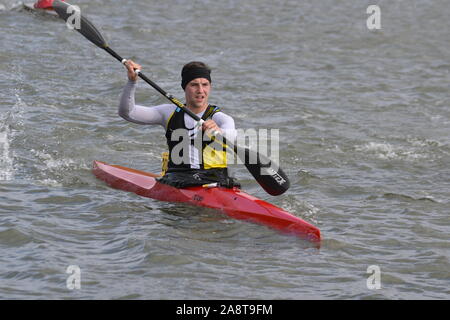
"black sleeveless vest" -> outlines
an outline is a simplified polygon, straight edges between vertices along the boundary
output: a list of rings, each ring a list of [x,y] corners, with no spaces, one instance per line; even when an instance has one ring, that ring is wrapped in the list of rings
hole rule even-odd
[[[219,143],[213,139],[208,138],[199,131],[200,134],[189,136],[189,131],[195,128],[186,128],[184,117],[184,112],[178,107],[169,118],[165,135],[169,149],[168,171],[179,170],[223,168],[227,168],[226,159],[226,149],[224,145]],[[212,117],[216,113],[221,110],[216,106],[209,105],[201,118],[205,121]]]

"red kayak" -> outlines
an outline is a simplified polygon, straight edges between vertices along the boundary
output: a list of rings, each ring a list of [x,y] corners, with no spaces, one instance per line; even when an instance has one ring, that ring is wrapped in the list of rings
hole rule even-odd
[[[111,165],[98,161],[94,161],[93,166],[93,173],[99,179],[104,181],[112,187],[126,191],[133,192],[141,196],[163,201],[188,203],[194,205],[217,209],[231,217],[242,220],[247,220],[274,228],[287,233],[291,233],[308,240],[315,242],[319,242],[321,238],[319,229],[313,225],[290,213],[265,201],[249,195],[237,188],[230,189],[221,187],[194,187],[179,189],[165,184],[159,183],[156,179],[159,175],[136,170],[116,165]]]

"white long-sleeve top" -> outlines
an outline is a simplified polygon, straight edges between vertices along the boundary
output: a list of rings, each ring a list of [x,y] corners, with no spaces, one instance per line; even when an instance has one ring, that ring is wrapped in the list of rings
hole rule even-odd
[[[126,120],[134,123],[146,125],[160,125],[167,129],[167,121],[177,107],[172,104],[165,104],[149,107],[135,104],[135,100],[136,82],[132,81],[128,81],[123,90],[120,100],[119,109],[118,111],[120,116]],[[236,136],[234,119],[230,116],[221,111],[219,111],[213,115],[211,119],[215,121],[218,126],[222,131],[226,138],[234,140],[235,136]],[[186,128],[196,128],[196,121],[187,114],[185,114],[184,119]],[[204,111],[196,115],[201,118],[204,112]]]

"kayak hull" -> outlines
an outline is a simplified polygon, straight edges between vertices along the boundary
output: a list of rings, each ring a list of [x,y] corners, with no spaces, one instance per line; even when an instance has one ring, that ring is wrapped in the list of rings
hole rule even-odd
[[[93,174],[99,179],[104,181],[112,187],[122,190],[136,193],[141,196],[163,201],[188,203],[193,205],[217,209],[231,217],[242,220],[247,220],[274,228],[287,233],[291,233],[308,240],[315,242],[320,242],[321,238],[319,229],[313,225],[297,217],[286,211],[267,202],[250,195],[237,188],[230,189],[219,187],[203,188],[205,187],[194,187],[179,189],[165,184],[159,183],[156,179],[159,175],[128,168],[116,165],[110,165],[106,163],[98,161],[94,161],[93,166]]]

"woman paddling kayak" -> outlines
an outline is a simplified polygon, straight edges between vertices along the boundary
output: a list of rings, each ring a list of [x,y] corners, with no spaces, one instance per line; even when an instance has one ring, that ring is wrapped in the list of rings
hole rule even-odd
[[[211,133],[218,132],[225,136],[228,140],[233,141],[236,135],[234,120],[231,116],[227,115],[217,107],[208,103],[211,87],[211,70],[205,63],[195,61],[187,64],[183,67],[181,75],[182,79],[181,85],[185,93],[186,107],[205,121],[201,126],[182,110],[172,104],[166,104],[150,107],[135,105],[135,92],[138,76],[136,70],[141,70],[141,66],[129,59],[125,64],[129,80],[122,93],[119,106],[119,115],[126,120],[134,123],[148,125],[162,125],[166,131],[166,139],[169,150],[167,164],[160,182],[180,188],[216,183],[228,187],[239,185],[228,175],[227,162],[227,148],[219,141],[211,137]]]

